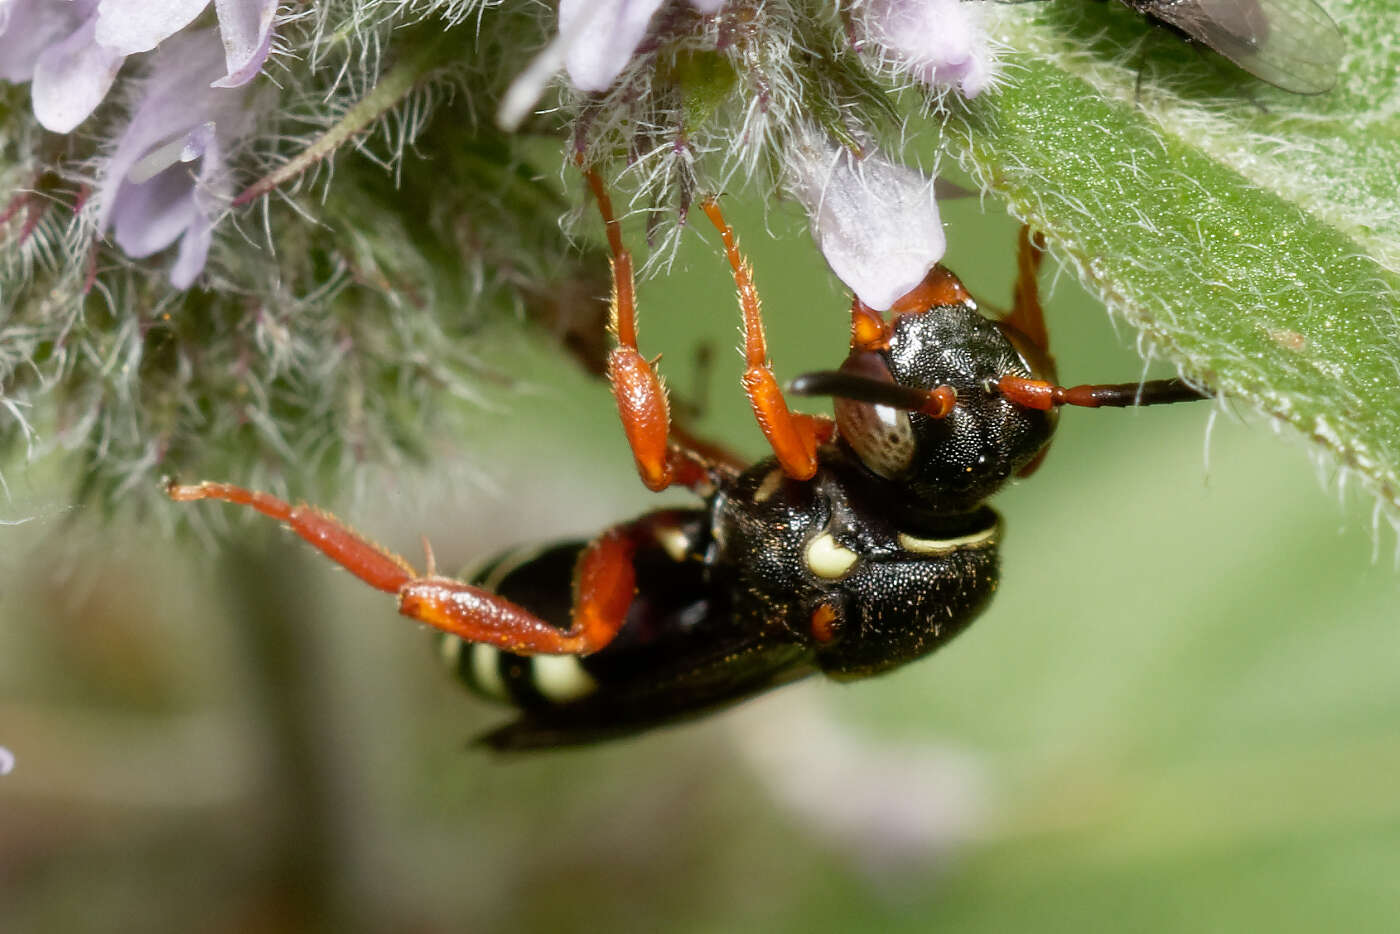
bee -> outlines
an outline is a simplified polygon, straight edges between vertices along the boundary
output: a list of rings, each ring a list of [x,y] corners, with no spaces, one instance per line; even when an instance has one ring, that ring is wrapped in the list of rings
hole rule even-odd
[[[423,574],[322,511],[230,484],[169,485],[174,501],[214,499],[240,504],[275,518],[369,585],[395,595],[400,613],[441,630],[442,655],[470,690],[516,708],[516,718],[481,739],[496,750],[550,748],[617,738],[704,714],[813,673],[847,681],[881,674],[928,655],[964,630],[988,605],[998,584],[1002,521],[986,501],[1014,476],[1030,474],[1046,452],[1061,406],[1135,406],[1199,399],[1202,393],[1178,380],[1068,387],[1057,386],[1035,283],[1041,252],[1033,237],[1022,235],[1017,299],[1006,318],[987,318],[954,274],[938,265],[885,315],[854,300],[849,354],[839,369],[798,376],[789,392],[834,398],[834,418],[793,412],[773,372],[752,272],[714,198],[701,205],[721,237],[739,297],[744,325],[744,390],[773,454],[749,465],[713,443],[696,443],[674,430],[657,371],[639,351],[632,262],[599,175],[587,171],[610,242],[614,281],[608,375],[640,478],[654,492],[680,484],[700,498],[698,506],[657,511],[611,526],[593,539],[501,556],[469,581],[437,574],[430,551]]]

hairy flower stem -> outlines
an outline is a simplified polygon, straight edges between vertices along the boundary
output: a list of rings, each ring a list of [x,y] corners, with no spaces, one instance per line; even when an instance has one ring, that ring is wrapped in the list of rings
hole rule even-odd
[[[388,68],[371,91],[346,110],[343,116],[324,133],[299,153],[248,187],[234,198],[233,205],[237,206],[249,203],[302,174],[358,134],[363,132],[403,100],[431,74],[451,61],[451,56],[444,53],[444,49],[451,49],[454,54],[459,51],[450,40],[456,37],[452,31],[436,26],[433,30],[435,37],[424,37],[421,43],[405,43],[414,50],[411,55]]]

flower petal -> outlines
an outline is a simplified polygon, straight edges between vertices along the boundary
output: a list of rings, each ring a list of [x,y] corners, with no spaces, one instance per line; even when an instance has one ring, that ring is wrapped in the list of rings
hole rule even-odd
[[[12,82],[23,82],[31,80],[39,57],[47,48],[73,33],[83,22],[90,11],[77,3],[55,3],[50,0],[12,0],[1,8],[4,20],[0,24],[0,78]]]
[[[885,160],[876,153],[859,158],[814,130],[792,148],[788,186],[807,209],[814,239],[834,272],[865,303],[875,310],[885,310],[918,285],[942,256],[947,246],[935,199],[933,180],[920,172]]]
[[[984,764],[967,750],[922,740],[876,739],[821,706],[816,692],[796,691],[773,696],[759,711],[747,710],[729,720],[737,747],[778,806],[784,808],[806,828],[828,840],[833,850],[870,872],[881,883],[927,879],[929,868],[951,849],[976,841],[991,818]]]
[[[169,273],[170,282],[177,289],[186,289],[192,286],[204,268],[212,241],[213,221],[207,214],[197,213],[181,240],[176,260]]]
[[[128,183],[121,188],[112,212],[113,232],[116,243],[130,257],[141,258],[162,250],[180,237],[198,216],[194,196],[194,174],[192,168],[182,164],[173,166],[140,184]]]
[[[100,0],[96,36],[97,42],[113,50],[128,54],[148,51],[192,22],[208,4],[209,0]]]
[[[564,60],[566,73],[578,90],[595,92],[607,89],[627,65],[636,49],[645,36],[652,17],[662,0],[559,0],[559,29],[567,44]]]
[[[120,187],[129,181],[133,169],[156,152],[178,141],[182,152],[187,135],[213,118],[220,99],[228,98],[234,107],[242,100],[239,91],[211,91],[208,84],[220,74],[219,43],[212,30],[186,31],[164,42],[151,60],[150,74],[139,90],[139,101],[100,173],[94,200],[96,211],[95,224],[99,230],[107,229]],[[162,167],[147,162],[136,175],[149,178]],[[179,158],[173,149],[167,152],[167,165]]]
[[[66,38],[48,47],[39,57],[35,66],[31,90],[35,117],[44,128],[57,133],[68,133],[87,118],[106,96],[125,57],[122,53],[105,48],[95,41],[96,16],[93,16]]]
[[[132,165],[126,176],[127,181],[140,184],[178,162],[191,162],[203,155],[214,139],[216,128],[214,122],[208,121],[183,136],[179,136],[164,145],[152,149]]]
[[[204,146],[199,172],[193,192],[196,214],[181,240],[176,260],[169,273],[170,282],[177,288],[185,289],[193,285],[205,265],[211,244],[215,223],[233,196],[232,178],[223,158],[221,141],[217,134],[203,133],[198,129],[190,134],[191,146],[198,137]],[[226,128],[231,121],[225,121]]]
[[[279,0],[215,0],[215,4],[228,72],[226,76],[214,82],[213,87],[228,88],[242,86],[258,74],[271,49],[273,23]]]
[[[175,288],[188,288],[198,278],[207,257],[213,229],[231,199],[233,183],[224,155],[252,126],[260,109],[270,104],[274,95],[256,96],[247,88],[219,89],[210,84],[224,70],[219,41],[213,29],[181,32],[162,43],[150,60],[150,74],[138,89],[138,103],[111,153],[99,168],[96,190],[88,210],[98,231],[112,230],[116,244],[132,257],[148,256],[180,241],[179,253],[169,274]]]

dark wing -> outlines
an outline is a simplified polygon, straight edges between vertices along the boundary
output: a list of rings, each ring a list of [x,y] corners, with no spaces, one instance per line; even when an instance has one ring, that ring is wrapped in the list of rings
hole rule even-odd
[[[716,644],[697,645],[686,656],[623,681],[615,681],[593,695],[571,703],[523,710],[515,721],[479,737],[477,742],[503,752],[582,745],[625,737],[661,726],[680,723],[814,673],[811,650],[792,642],[740,637]]]
[[[708,516],[700,509],[650,515],[650,521],[669,517],[673,531],[687,543],[682,561],[660,542],[639,546],[632,559],[638,585],[626,621],[615,639],[603,649],[576,662],[596,686],[583,696],[562,701],[549,699],[535,684],[536,660],[499,653],[500,680],[519,712],[516,720],[480,738],[480,742],[495,749],[521,750],[584,744],[630,735],[726,706],[816,671],[811,648],[794,640],[782,626],[737,616],[729,604],[728,589],[716,585],[700,556],[708,546]],[[567,625],[571,613],[573,571],[583,544],[573,543],[530,554],[527,561],[508,556],[479,575],[481,583],[560,627]]]
[[[1334,21],[1314,0],[1180,0],[1138,7],[1220,53],[1253,75],[1282,89],[1301,94],[1315,94],[1330,90],[1335,83],[1345,43]]]

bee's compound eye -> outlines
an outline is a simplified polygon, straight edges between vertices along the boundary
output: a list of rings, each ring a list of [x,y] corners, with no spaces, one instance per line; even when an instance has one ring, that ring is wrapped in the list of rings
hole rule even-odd
[[[834,402],[835,417],[842,436],[871,471],[885,478],[895,478],[904,472],[914,460],[915,442],[908,412],[891,406],[856,401],[838,396]],[[882,356],[878,352],[865,351],[852,354],[843,364],[841,370],[852,375],[894,383],[893,377]]]

